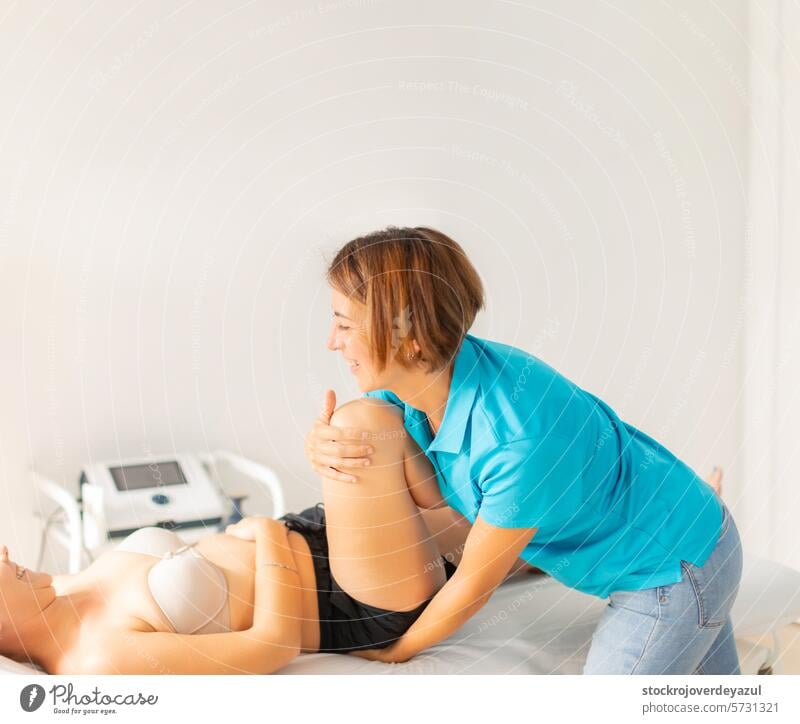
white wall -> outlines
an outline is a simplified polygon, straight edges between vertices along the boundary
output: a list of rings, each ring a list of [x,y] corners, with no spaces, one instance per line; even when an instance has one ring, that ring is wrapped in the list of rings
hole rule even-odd
[[[800,450],[800,381],[797,373],[800,368],[800,243],[800,208],[797,201],[800,190],[800,90],[800,5],[784,0],[753,0],[749,15],[751,107],[750,111],[749,198],[747,233],[745,240],[745,297],[747,310],[742,375],[743,423],[741,445],[743,478],[749,482],[741,490],[739,525],[745,524],[751,549],[800,569],[800,537],[797,532],[797,518],[800,511],[800,494],[797,483],[797,457]]]
[[[18,3],[0,14],[0,275],[0,383],[0,528],[4,540],[29,564],[37,542],[25,469],[34,464],[73,484],[83,461],[164,451],[226,447],[271,464],[284,477],[292,508],[318,499],[317,484],[303,460],[302,438],[329,384],[345,399],[357,393],[346,368],[323,348],[330,310],[321,257],[354,234],[385,224],[435,224],[463,243],[484,277],[489,303],[475,333],[529,349],[616,408],[621,416],[658,438],[701,472],[717,461],[728,466],[728,490],[735,497],[737,480],[747,104],[746,2],[437,2],[335,0],[249,4],[154,2],[138,3]]]

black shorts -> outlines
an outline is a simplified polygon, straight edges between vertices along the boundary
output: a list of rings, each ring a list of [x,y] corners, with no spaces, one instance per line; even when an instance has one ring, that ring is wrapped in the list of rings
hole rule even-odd
[[[361,649],[385,648],[405,633],[429,603],[430,599],[411,611],[402,612],[390,611],[361,603],[348,594],[337,584],[330,571],[329,552],[325,526],[325,511],[321,503],[298,514],[289,513],[281,518],[289,529],[302,534],[309,546],[313,559],[316,578],[320,633],[320,652],[344,653]],[[444,569],[448,580],[455,571],[455,566],[442,557]]]

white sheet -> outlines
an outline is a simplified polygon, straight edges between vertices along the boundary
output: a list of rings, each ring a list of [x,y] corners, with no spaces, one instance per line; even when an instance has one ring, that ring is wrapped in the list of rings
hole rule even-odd
[[[507,584],[498,590],[487,605],[454,636],[404,664],[391,665],[363,660],[353,656],[330,654],[303,655],[281,670],[280,674],[455,674],[459,673],[576,674],[581,672],[595,626],[606,602],[564,587],[547,577],[533,576],[528,579]],[[746,559],[742,584],[732,616],[736,632],[743,673],[755,674],[767,655],[767,649],[744,642],[741,636],[760,636],[800,618],[800,572],[770,561]],[[40,673],[35,669],[0,657],[0,673]]]

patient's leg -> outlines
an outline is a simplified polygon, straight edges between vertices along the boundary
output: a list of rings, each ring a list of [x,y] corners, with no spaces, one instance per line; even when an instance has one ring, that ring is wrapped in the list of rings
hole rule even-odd
[[[445,576],[436,542],[431,536],[409,491],[404,472],[404,459],[408,445],[402,414],[395,406],[378,399],[360,398],[339,408],[333,415],[331,425],[367,430],[373,434],[370,444],[375,448],[370,465],[359,471],[357,483],[347,483],[322,477],[331,569],[334,578],[345,591],[361,602],[384,609],[399,611],[411,610],[433,595],[444,584]]]
[[[424,510],[420,511],[428,529],[436,543],[442,557],[455,566],[459,565],[471,526],[469,520],[450,507],[445,507],[438,509]],[[505,580],[516,579],[532,574],[539,574],[544,572],[520,558],[511,568]]]
[[[460,562],[467,538],[472,526],[469,520],[452,508],[447,507],[437,509],[419,510],[431,535],[435,541],[442,557],[457,567]]]

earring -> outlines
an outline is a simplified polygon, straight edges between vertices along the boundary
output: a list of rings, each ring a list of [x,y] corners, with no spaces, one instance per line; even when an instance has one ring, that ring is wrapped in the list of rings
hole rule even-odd
[[[414,352],[407,354],[407,358],[409,361],[414,359],[414,358],[416,355],[416,353]]]

